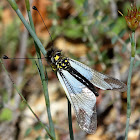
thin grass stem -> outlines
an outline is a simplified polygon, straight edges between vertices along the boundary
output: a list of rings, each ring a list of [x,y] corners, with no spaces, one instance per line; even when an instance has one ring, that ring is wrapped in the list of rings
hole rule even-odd
[[[130,63],[128,76],[127,85],[127,116],[126,125],[125,136],[125,140],[129,139],[128,138],[129,125],[131,113],[131,90],[130,92],[131,88],[131,80],[133,67],[135,56],[136,45],[135,36],[135,32],[132,32],[132,37],[130,37],[131,45],[131,54]]]
[[[27,22],[18,8],[17,4],[16,4],[15,0],[7,0],[13,9],[17,14],[23,23],[25,27],[26,27],[30,34],[33,38],[35,42],[35,45],[38,59],[39,58],[41,58],[40,50],[42,52],[45,57],[47,52],[40,41],[37,36],[36,36],[33,22],[30,10],[30,5],[29,0],[25,0],[26,5],[29,18],[31,26],[30,28],[30,26]],[[53,139],[54,140],[55,138],[54,126],[52,120],[50,110],[50,106],[48,92],[47,84],[46,79],[44,73],[43,67],[41,59],[38,60],[40,71],[41,79],[42,83],[45,96],[45,98],[47,110],[49,122],[51,134],[51,139]],[[50,131],[49,134],[50,136]]]
[[[49,125],[51,133],[52,134],[54,139],[55,139],[55,132],[53,123],[51,115],[50,106],[49,96],[48,91],[48,87],[47,82],[48,84],[48,78],[45,78],[45,76],[43,66],[41,59],[38,59],[39,66],[41,79],[43,87],[44,94],[45,98],[46,108],[47,108],[47,112],[49,123]],[[27,11],[30,23],[31,26],[35,33],[35,30],[31,14],[30,10],[29,6],[30,8],[29,0],[26,0],[27,5],[26,3]],[[33,42],[35,43],[36,53],[37,51],[37,57],[40,58],[41,58],[40,50],[39,49],[36,43],[37,42]]]
[[[70,140],[74,140],[73,131],[72,124],[72,120],[71,107],[70,101],[69,101],[67,97],[68,105],[68,114],[69,128]]]
[[[46,52],[47,53],[41,42],[38,38],[37,36],[31,27],[25,19],[22,14],[18,8],[17,4],[16,4],[15,0],[7,0],[13,9],[14,11],[15,9],[15,11],[22,22],[26,28],[29,32],[30,34],[33,38],[40,50],[43,54],[45,56],[46,56]]]
[[[10,75],[6,69],[1,59],[0,58],[0,62],[1,64],[3,69],[7,75],[10,79],[13,85],[17,92],[20,96],[23,101],[29,109],[33,114],[40,124],[46,131],[49,137],[53,140],[54,140],[52,134],[51,134],[49,129],[48,126],[44,125],[40,120],[38,117],[31,108],[30,106],[22,94],[19,90],[16,85],[12,79]]]

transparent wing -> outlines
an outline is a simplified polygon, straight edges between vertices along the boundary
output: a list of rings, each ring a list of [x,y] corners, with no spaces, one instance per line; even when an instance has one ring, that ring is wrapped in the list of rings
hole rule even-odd
[[[96,105],[96,97],[93,92],[92,92],[84,85],[72,76],[68,71],[64,70],[63,69],[60,73],[58,70],[57,74],[58,78],[62,85],[71,104],[74,108],[76,114],[78,125],[79,123],[80,128],[87,132],[88,133],[94,133],[96,131],[97,125],[97,117],[95,103]]]
[[[75,69],[81,74],[89,80],[92,84],[101,89],[106,90],[117,90],[121,92],[123,92],[127,90],[127,88],[125,84],[117,79],[113,78],[98,72],[94,70],[93,70],[87,66],[75,60],[69,58],[69,61],[72,67]]]

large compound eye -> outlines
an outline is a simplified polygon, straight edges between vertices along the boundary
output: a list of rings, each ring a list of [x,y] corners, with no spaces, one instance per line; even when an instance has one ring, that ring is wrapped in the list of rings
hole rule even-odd
[[[54,62],[54,57],[51,57],[51,62],[54,63],[55,61]]]

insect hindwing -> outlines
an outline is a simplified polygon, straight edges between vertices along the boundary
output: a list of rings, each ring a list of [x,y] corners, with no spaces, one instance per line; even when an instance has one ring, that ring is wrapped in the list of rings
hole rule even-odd
[[[95,132],[97,127],[97,122],[96,107],[96,98],[93,92],[90,90],[84,85],[72,76],[68,71],[64,70],[57,72],[58,78],[60,81],[66,93],[69,100],[74,108],[76,114],[78,125],[79,123],[80,128],[87,132],[88,133],[93,133]]]

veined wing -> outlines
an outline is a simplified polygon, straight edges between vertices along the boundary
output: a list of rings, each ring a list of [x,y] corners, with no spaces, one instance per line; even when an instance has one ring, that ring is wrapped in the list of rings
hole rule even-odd
[[[64,70],[60,71],[59,73],[59,71],[57,72],[58,78],[60,81],[72,106],[73,106],[76,114],[78,125],[79,123],[80,128],[87,132],[88,133],[94,133],[96,130],[97,126],[97,122],[96,105],[96,97],[91,90],[90,90],[84,85],[72,76],[68,71]]]
[[[87,78],[92,84],[101,89],[106,90],[117,90],[121,92],[123,92],[127,90],[127,88],[125,84],[117,79],[113,78],[98,72],[94,70],[93,70],[87,66],[75,60],[69,58],[69,62],[73,68],[77,70],[80,74]]]

